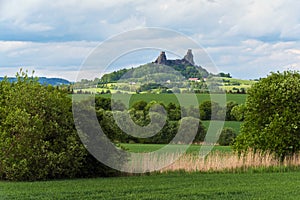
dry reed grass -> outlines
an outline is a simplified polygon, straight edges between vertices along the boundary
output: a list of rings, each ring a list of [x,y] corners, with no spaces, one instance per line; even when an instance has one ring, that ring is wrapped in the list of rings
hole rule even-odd
[[[155,163],[159,162],[159,166],[168,166],[158,170],[160,172],[179,171],[192,172],[217,172],[228,171],[232,172],[239,171],[246,171],[249,169],[253,169],[275,167],[295,167],[300,166],[300,154],[295,155],[292,157],[288,158],[281,162],[277,159],[271,154],[263,154],[250,152],[241,156],[236,153],[230,152],[226,152],[214,151],[204,158],[194,154],[183,154],[179,159],[175,159],[178,155],[174,153],[169,153],[166,157],[166,155],[158,157],[149,156],[141,157],[141,160],[139,162],[140,166],[147,171],[153,171],[155,168]],[[135,165],[127,166],[127,169],[131,169],[133,173],[137,171],[137,166],[135,162]],[[173,163],[169,166],[168,163]],[[171,162],[175,160],[175,162]]]
[[[285,166],[283,167],[294,166],[300,166],[300,162],[299,155],[295,155],[292,157],[286,159],[282,162],[275,158],[275,156],[271,154],[263,154],[250,152],[246,154],[242,155],[238,155],[237,153],[229,152],[219,152],[217,151],[210,154],[205,158],[197,157],[192,154],[186,154],[172,164],[159,171],[161,172],[170,171],[175,171],[182,170],[188,172],[192,172],[196,171],[207,172],[213,171],[217,172],[222,171],[231,171],[233,172],[238,169],[246,170],[252,168],[261,168],[278,167]]]

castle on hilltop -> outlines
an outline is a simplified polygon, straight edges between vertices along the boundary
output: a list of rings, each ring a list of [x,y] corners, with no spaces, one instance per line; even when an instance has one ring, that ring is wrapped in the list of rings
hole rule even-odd
[[[191,66],[195,66],[195,64],[193,58],[192,50],[190,49],[188,49],[187,54],[182,58],[184,59],[168,60],[166,57],[166,55],[164,51],[162,51],[158,57],[153,63],[165,65],[180,65]]]

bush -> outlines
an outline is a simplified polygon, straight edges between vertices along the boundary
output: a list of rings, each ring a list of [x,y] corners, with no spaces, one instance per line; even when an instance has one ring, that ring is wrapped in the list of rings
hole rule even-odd
[[[227,101],[226,110],[226,121],[236,121],[236,118],[234,114],[233,116],[232,110],[237,106],[239,105],[235,102],[231,101],[229,101],[228,103]]]
[[[239,121],[243,121],[245,117],[246,106],[243,104],[239,104],[241,105],[234,106],[231,111],[230,115],[234,117],[235,120]]]
[[[221,132],[220,136],[218,140],[219,145],[226,146],[228,146],[232,144],[237,136],[236,132],[234,131],[235,130],[229,127],[225,127]]]
[[[220,118],[221,115],[222,117],[222,112],[221,114],[222,109],[218,103],[210,101],[203,101],[205,102],[201,103],[199,107],[200,117],[201,120],[215,120]]]
[[[75,177],[80,171],[86,152],[79,140],[72,120],[71,99],[64,93],[50,86],[41,86],[36,79],[30,78],[22,71],[21,74],[17,74],[17,82],[11,83],[7,80],[0,82],[0,145],[1,149],[0,154],[0,176],[2,179],[15,180],[37,180],[53,178]]]

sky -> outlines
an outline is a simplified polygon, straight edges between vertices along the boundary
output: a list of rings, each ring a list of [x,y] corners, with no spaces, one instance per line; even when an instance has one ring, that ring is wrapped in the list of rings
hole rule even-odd
[[[219,70],[223,72],[230,73],[234,78],[253,79],[267,76],[271,71],[300,70],[300,1],[294,0],[170,0],[130,0],[126,1],[116,0],[65,0],[61,1],[39,0],[0,0],[0,76],[14,76],[21,68],[25,70],[34,71],[37,76],[57,77],[75,80],[81,65],[93,49],[110,38],[121,33],[147,27],[156,27],[175,31],[185,35],[193,40],[203,47]],[[134,62],[129,58],[120,63],[120,68],[151,62],[157,55],[152,52],[148,55],[141,52],[138,61]],[[205,67],[200,60],[198,64]]]

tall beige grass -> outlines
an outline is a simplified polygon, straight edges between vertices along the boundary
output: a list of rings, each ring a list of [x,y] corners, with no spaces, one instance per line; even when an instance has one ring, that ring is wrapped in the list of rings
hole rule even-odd
[[[259,168],[279,167],[300,166],[300,158],[299,154],[292,157],[288,158],[281,162],[277,159],[271,154],[263,154],[250,152],[241,156],[236,153],[230,152],[224,152],[214,151],[204,158],[194,154],[183,154],[180,158],[176,160],[177,154],[175,153],[170,153],[167,155],[157,157],[149,156],[141,157],[140,163],[144,169],[149,169],[149,171],[153,171],[155,163],[159,162],[161,166],[167,166],[157,171],[161,172],[176,171],[197,172],[195,171],[204,172],[214,172],[229,171],[234,172],[238,170],[245,170]],[[127,169],[132,169],[132,173],[136,171],[136,168],[133,166],[127,166]],[[173,163],[169,166],[168,163]],[[175,162],[171,162],[175,160]]]
[[[300,166],[300,162],[299,155],[295,155],[292,157],[286,159],[282,162],[275,158],[275,156],[271,154],[263,154],[250,152],[246,154],[240,155],[236,153],[220,152],[217,151],[210,154],[205,158],[198,157],[192,154],[185,154],[179,159],[172,164],[159,171],[161,172],[170,171],[174,171],[181,170],[189,172],[200,171],[205,172],[214,171],[218,172],[219,171],[234,171],[237,169],[241,170],[246,170],[252,168],[266,168],[278,166]]]

